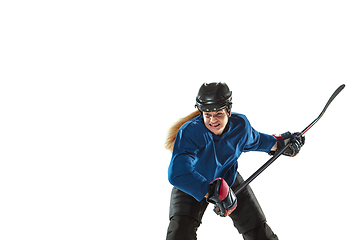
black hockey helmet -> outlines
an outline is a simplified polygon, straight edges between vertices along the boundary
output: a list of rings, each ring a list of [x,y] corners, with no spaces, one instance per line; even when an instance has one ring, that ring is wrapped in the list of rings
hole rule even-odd
[[[217,82],[219,83],[213,82],[215,83],[204,83],[200,88],[198,94],[196,98],[196,103],[195,107],[197,107],[200,112],[215,112],[220,110],[226,108],[229,114],[231,112],[232,102],[232,93],[226,83]]]

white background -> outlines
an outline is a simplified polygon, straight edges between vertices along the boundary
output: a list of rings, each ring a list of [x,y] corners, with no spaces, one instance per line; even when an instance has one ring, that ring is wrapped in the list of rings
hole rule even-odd
[[[233,92],[233,111],[245,114],[256,130],[270,134],[291,131],[300,131],[316,118],[335,89],[344,82],[347,86],[331,105],[322,119],[306,135],[306,144],[296,158],[281,157],[251,184],[273,230],[282,239],[354,239],[357,235],[359,209],[358,144],[360,58],[359,7],[358,1],[137,1],[2,1],[0,7],[0,239],[165,239],[168,222],[168,211],[171,186],[167,180],[167,169],[171,155],[163,147],[166,131],[173,122],[193,111],[197,92],[203,82],[225,81]],[[198,233],[198,239],[241,239],[230,219],[217,217],[209,207]],[[265,153],[244,153],[239,160],[239,170],[245,179],[269,158]]]

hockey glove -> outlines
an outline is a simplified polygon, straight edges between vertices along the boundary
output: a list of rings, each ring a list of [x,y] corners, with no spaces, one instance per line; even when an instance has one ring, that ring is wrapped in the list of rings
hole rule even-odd
[[[283,154],[284,155],[293,157],[297,155],[304,144],[305,142],[305,137],[300,135],[299,133],[293,133],[287,132],[280,135],[273,135],[277,140],[277,149],[276,151],[272,151],[268,154],[273,155],[281,149],[290,142],[290,144]]]
[[[214,208],[214,212],[222,217],[225,217],[229,215],[236,209],[237,205],[237,200],[236,196],[233,191],[228,185],[224,179],[220,178],[216,178],[209,184],[211,185],[208,198],[207,197],[207,202],[215,204]]]

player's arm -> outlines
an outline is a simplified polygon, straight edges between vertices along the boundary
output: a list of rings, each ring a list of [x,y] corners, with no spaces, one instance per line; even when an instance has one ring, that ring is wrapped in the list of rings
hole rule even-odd
[[[184,132],[180,130],[180,131],[177,135],[174,146],[172,156],[168,170],[168,178],[170,183],[177,188],[186,193],[194,197],[199,202],[203,199],[205,195],[209,190],[210,186],[209,185],[210,180],[206,179],[202,174],[196,171],[194,164],[196,160],[196,153],[198,152],[198,148],[196,138],[192,134],[188,132]]]

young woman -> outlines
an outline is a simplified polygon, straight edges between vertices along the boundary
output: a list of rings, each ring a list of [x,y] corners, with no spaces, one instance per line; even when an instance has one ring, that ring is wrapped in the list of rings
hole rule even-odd
[[[244,115],[231,112],[232,102],[232,93],[225,83],[205,83],[200,87],[196,101],[197,111],[182,119],[170,129],[168,138],[165,147],[173,152],[168,171],[168,177],[170,182],[174,187],[171,194],[170,209],[169,215],[170,219],[167,235],[167,240],[180,239],[196,239],[196,232],[209,202],[215,204],[214,212],[222,216],[229,216],[232,220],[235,227],[245,240],[253,240],[278,239],[266,222],[265,216],[253,192],[249,186],[243,191],[235,196],[233,189],[237,188],[244,180],[237,171],[238,165],[237,160],[242,152],[255,151],[260,151],[272,154],[283,147],[290,141],[290,145],[284,154],[288,156],[295,156],[300,150],[304,143],[305,139],[297,134],[288,132],[277,137],[258,132],[251,125]]]

